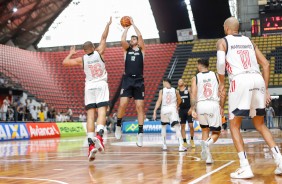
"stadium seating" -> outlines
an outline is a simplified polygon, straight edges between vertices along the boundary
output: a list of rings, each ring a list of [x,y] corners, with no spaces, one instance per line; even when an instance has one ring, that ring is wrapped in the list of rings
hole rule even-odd
[[[62,61],[68,53],[68,51],[62,52],[34,52],[23,50],[13,47],[2,45],[0,45],[0,50],[2,57],[0,57],[0,64],[3,69],[2,72],[13,80],[15,80],[22,85],[23,89],[34,95],[36,98],[44,100],[48,104],[55,107],[57,111],[66,111],[67,107],[71,107],[76,117],[84,110],[84,81],[85,79],[83,71],[80,67],[62,67]],[[153,44],[146,46],[145,68],[144,73],[146,90],[145,109],[147,109],[152,99],[171,58],[177,44]],[[108,78],[110,93],[110,98],[111,100],[116,93],[120,84],[124,68],[123,52],[121,47],[110,47],[105,52],[105,58],[108,74]],[[128,106],[128,110],[126,116],[137,116],[133,104],[132,100]],[[83,55],[83,51],[79,51],[75,57]],[[118,103],[116,103],[114,112],[115,110],[116,112]]]

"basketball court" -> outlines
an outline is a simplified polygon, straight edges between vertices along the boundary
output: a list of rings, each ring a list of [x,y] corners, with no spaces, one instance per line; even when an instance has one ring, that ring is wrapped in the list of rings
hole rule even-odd
[[[207,165],[200,157],[201,148],[200,145],[200,139],[201,133],[196,133],[195,138],[196,149],[189,148],[187,152],[178,152],[177,142],[175,134],[168,134],[168,151],[161,151],[161,138],[160,134],[144,134],[144,147],[140,148],[135,145],[136,138],[135,134],[124,134],[121,140],[116,140],[113,134],[105,135],[105,140],[106,152],[103,154],[97,154],[95,162],[88,162],[87,156],[87,149],[88,149],[86,137],[78,137],[49,139],[10,141],[0,142],[1,170],[0,179],[0,183],[20,184],[25,183],[56,183],[60,184],[83,183],[113,183],[117,184],[126,183],[187,183],[191,184],[198,183],[208,183],[213,184],[224,183],[257,184],[282,183],[282,176],[278,176],[274,175],[275,165],[270,151],[267,146],[257,132],[248,131],[242,133],[245,139],[246,149],[255,177],[247,180],[231,179],[229,174],[237,169],[239,165],[238,158],[229,132],[224,132],[217,143],[211,149],[215,164]],[[271,130],[279,146],[281,146],[281,130]]]

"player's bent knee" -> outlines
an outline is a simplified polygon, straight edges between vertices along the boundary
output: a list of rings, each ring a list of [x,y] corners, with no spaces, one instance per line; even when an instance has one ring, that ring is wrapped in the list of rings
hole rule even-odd
[[[171,123],[171,127],[173,127],[177,124],[179,124],[179,122],[178,121],[174,121]]]

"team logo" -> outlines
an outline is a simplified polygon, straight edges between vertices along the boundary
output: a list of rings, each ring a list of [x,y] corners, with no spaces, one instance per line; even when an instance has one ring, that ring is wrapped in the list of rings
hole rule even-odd
[[[120,94],[123,94],[124,90],[125,89],[121,89]]]
[[[188,90],[186,90],[185,89],[184,94],[188,94]]]

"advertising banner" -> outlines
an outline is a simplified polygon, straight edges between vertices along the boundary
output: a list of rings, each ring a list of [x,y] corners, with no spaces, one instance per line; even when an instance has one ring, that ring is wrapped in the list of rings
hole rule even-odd
[[[27,129],[26,125],[23,123],[10,123],[6,122],[4,123],[0,123],[0,140],[16,140],[29,139],[30,137],[28,132]]]
[[[160,121],[147,121],[145,122],[143,127],[144,133],[161,133],[162,126]],[[138,131],[138,122],[136,121],[130,121],[128,122],[123,122],[122,127],[122,132],[125,133],[137,133]],[[193,124],[195,132],[201,132],[201,129],[198,121],[194,121],[194,124]],[[169,125],[166,126],[167,133],[170,133],[175,132],[174,128],[170,128],[172,127]],[[185,128],[186,132],[190,131],[189,128],[188,124],[187,122]]]
[[[61,137],[76,136],[85,136],[86,134],[86,132],[81,122],[71,122],[67,123],[57,123],[57,126],[59,129]]]
[[[57,123],[26,123],[26,126],[30,135],[30,139],[47,138],[53,138],[60,137],[60,133],[58,128],[56,124]]]

